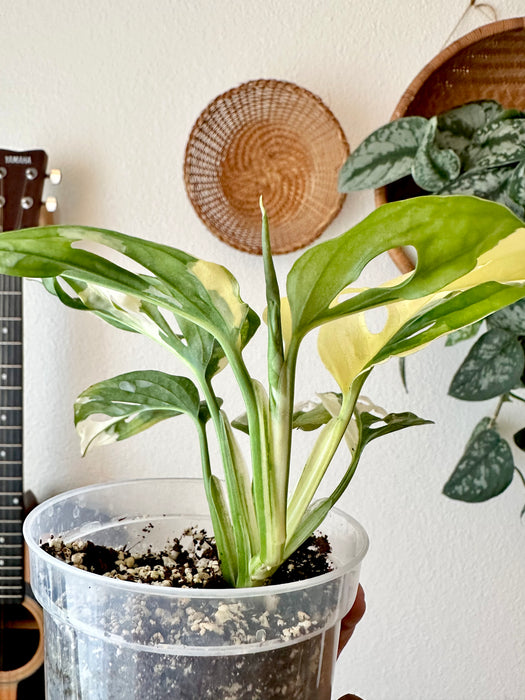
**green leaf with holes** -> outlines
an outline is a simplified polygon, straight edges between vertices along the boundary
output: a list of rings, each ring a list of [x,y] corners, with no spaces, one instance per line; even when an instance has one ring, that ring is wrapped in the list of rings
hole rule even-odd
[[[508,392],[520,384],[520,379],[525,363],[525,357],[522,346],[514,334],[500,328],[493,328],[481,336],[471,349],[468,355],[453,378],[449,391],[450,395],[459,399],[471,401],[486,400]]]
[[[483,502],[498,495],[504,491],[512,481],[514,470],[514,464],[511,450],[508,444],[490,424],[490,418],[484,418],[476,427],[467,445],[464,453],[443,489],[443,493],[450,498],[466,502]]]
[[[349,157],[339,173],[339,191],[346,192],[379,187],[395,181],[410,174],[414,158],[427,128],[427,119],[415,116],[401,118],[379,128],[363,141]]]

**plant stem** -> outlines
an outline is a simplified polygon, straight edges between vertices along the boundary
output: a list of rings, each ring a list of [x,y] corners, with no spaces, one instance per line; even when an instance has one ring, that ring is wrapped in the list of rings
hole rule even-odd
[[[525,487],[525,477],[521,470],[515,466],[514,467],[515,471],[516,471],[520,478],[522,482],[524,487]]]
[[[509,393],[504,393],[506,394],[501,395],[498,402],[496,409],[489,423],[488,428],[491,429],[495,426],[496,421],[503,405],[508,399]]]

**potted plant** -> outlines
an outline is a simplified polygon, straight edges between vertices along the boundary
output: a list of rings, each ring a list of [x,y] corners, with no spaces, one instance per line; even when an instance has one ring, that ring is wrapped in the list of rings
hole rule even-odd
[[[259,317],[241,298],[236,280],[228,270],[164,245],[101,229],[72,226],[38,228],[0,235],[0,273],[42,278],[47,289],[70,307],[90,311],[121,330],[142,333],[172,352],[192,371],[194,380],[151,370],[127,373],[89,387],[75,403],[75,419],[83,448],[124,439],[164,419],[184,413],[191,417],[202,449],[202,485],[158,483],[103,485],[58,497],[38,507],[28,518],[25,530],[31,552],[33,587],[46,612],[49,697],[116,697],[120,694],[197,697],[245,698],[294,697],[329,698],[339,621],[351,605],[366,544],[362,528],[333,508],[353,477],[364,446],[381,435],[426,422],[411,413],[384,413],[360,395],[364,384],[375,364],[415,351],[436,338],[470,324],[525,296],[525,234],[522,221],[502,205],[467,196],[428,197],[385,205],[341,236],[314,246],[298,257],[287,278],[287,298],[282,300],[271,256],[268,220],[263,209],[262,241],[267,297],[268,364],[266,389],[248,370],[242,352],[259,326]],[[38,547],[40,540],[63,533],[75,541],[68,555],[82,554],[86,538],[130,548],[152,532],[165,539],[174,525],[212,528],[227,589],[198,591],[120,581],[66,565]],[[320,525],[327,530],[335,554],[334,570],[315,579],[276,586],[264,585]],[[296,410],[296,369],[302,339],[317,328],[319,354],[338,385],[338,390],[321,394],[317,403]],[[416,271],[376,288],[353,287],[367,263],[392,247],[412,244],[419,254]],[[213,377],[228,363],[246,407],[245,415],[232,422],[213,388]],[[293,429],[320,431],[293,488],[290,480]],[[350,447],[348,461],[335,490],[318,496],[323,478],[342,442]],[[365,312],[383,305],[389,315],[381,332],[369,332]],[[129,267],[90,251],[93,241],[128,258]],[[225,487],[217,474],[209,440],[215,431]],[[235,428],[250,450],[250,468],[246,464]]]
[[[523,184],[525,167],[525,112],[516,108],[506,108],[497,101],[487,99],[467,103],[427,118],[420,116],[406,116],[395,119],[375,131],[362,142],[349,157],[339,173],[339,189],[344,192],[369,188],[378,188],[397,183],[390,196],[405,197],[430,192],[438,194],[471,194],[504,204],[522,219],[525,215],[525,189]],[[525,399],[519,392],[524,387],[525,367],[524,341],[525,335],[525,305],[521,300],[486,318],[487,329],[477,340],[452,380],[448,394],[462,400],[479,401],[498,398],[494,411],[476,425],[460,459],[444,488],[445,496],[467,502],[482,502],[498,495],[508,487],[516,473],[525,486],[524,473],[515,465],[511,448],[496,422],[503,406],[511,402],[522,403]],[[482,326],[482,321],[449,335],[446,342],[450,345],[475,337]],[[403,251],[396,251],[395,259],[403,270],[413,267]],[[513,435],[517,448],[525,449],[525,428]]]

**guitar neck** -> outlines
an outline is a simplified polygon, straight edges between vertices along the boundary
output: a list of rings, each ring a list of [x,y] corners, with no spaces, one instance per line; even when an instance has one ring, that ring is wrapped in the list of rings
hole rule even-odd
[[[0,603],[21,603],[25,594],[22,524],[24,512],[23,503],[23,385],[22,279],[0,275]],[[20,152],[0,150],[0,231],[16,230],[38,225],[44,180],[46,176],[47,156],[43,150]]]
[[[21,602],[24,596],[22,523],[23,517],[23,483],[22,438],[23,396],[22,381],[23,377],[22,328],[22,288],[21,279],[0,275],[0,282],[0,602],[9,603]]]

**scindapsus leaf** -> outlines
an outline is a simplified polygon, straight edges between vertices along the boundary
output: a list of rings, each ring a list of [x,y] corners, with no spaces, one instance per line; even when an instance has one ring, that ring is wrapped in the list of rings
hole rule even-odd
[[[443,489],[444,494],[453,499],[468,502],[482,502],[498,495],[507,488],[513,479],[514,465],[511,449],[508,444],[495,429],[490,427],[490,418],[484,418],[476,427],[463,455]]]
[[[465,170],[496,167],[509,164],[516,163],[525,157],[525,119],[515,119],[495,120],[474,134],[472,142],[465,150],[462,156]]]
[[[464,341],[472,338],[476,336],[482,324],[482,321],[478,321],[478,322],[457,330],[451,333],[447,337],[446,342],[446,346],[451,346]]]
[[[483,100],[468,103],[450,110],[438,116],[438,131],[436,135],[436,144],[442,148],[452,148],[456,153],[460,153],[469,143],[475,131],[485,126],[503,112],[503,107],[495,101],[489,100]]]
[[[449,391],[450,395],[463,400],[476,401],[488,399],[504,394],[514,388],[519,384],[525,363],[525,356],[522,347],[515,335],[500,328],[493,328],[482,335],[474,345],[453,378]]]
[[[511,199],[522,207],[525,207],[525,159],[515,167],[515,168],[507,183],[506,191]]]
[[[517,335],[525,335],[525,299],[522,299],[496,312],[487,318],[488,327],[494,327],[502,328]]]
[[[343,192],[379,187],[392,182],[410,174],[413,160],[426,129],[427,121],[424,117],[413,116],[401,118],[385,125],[374,132],[360,144],[350,156],[341,170],[339,176],[339,189]]]
[[[441,149],[436,146],[435,141],[437,126],[437,118],[433,117],[428,123],[427,128],[414,159],[411,172],[414,180],[418,186],[427,191],[435,192],[459,176],[461,165],[459,157],[452,149]]]

